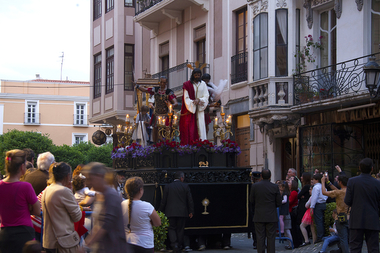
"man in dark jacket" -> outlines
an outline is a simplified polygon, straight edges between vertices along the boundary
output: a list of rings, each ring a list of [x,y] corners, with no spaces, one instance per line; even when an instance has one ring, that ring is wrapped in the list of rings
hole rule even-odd
[[[371,173],[373,169],[373,163],[371,158],[364,158],[359,164],[360,175],[349,179],[348,182],[344,201],[351,209],[349,224],[350,233],[349,234],[350,253],[361,252],[363,241],[363,236],[365,235],[368,252],[379,252],[379,237],[380,225],[379,218],[380,196],[380,182],[371,176]]]
[[[270,182],[271,175],[271,171],[267,169],[262,169],[262,181],[252,185],[251,190],[250,197],[250,201],[254,207],[255,212],[254,213],[253,222],[255,223],[255,227],[257,242],[257,252],[265,252],[265,238],[267,238],[267,253],[275,253],[275,242],[276,232],[278,220],[277,209],[282,203],[281,197],[278,186]]]
[[[181,246],[183,245],[184,235],[184,231],[186,219],[188,217],[193,218],[194,206],[193,201],[189,186],[185,183],[183,183],[184,179],[184,172],[176,172],[174,182],[166,186],[165,185],[163,198],[161,202],[160,210],[168,217],[169,223],[168,233],[172,248],[175,253],[180,252]]]

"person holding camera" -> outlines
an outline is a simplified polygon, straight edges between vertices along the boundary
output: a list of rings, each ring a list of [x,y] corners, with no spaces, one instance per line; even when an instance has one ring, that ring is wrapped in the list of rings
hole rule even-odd
[[[343,253],[349,253],[348,238],[348,221],[350,212],[350,208],[344,203],[344,200],[346,193],[348,178],[344,175],[338,175],[338,182],[340,189],[338,189],[328,180],[328,175],[324,174],[321,180],[322,184],[322,194],[331,198],[335,198],[336,200],[337,217],[336,218],[336,229],[337,229],[340,242],[340,246]],[[329,191],[326,190],[325,183],[333,190]]]
[[[328,197],[323,195],[322,192],[322,187],[321,182],[322,174],[315,174],[312,179],[313,188],[311,198],[310,210],[311,209],[314,216],[314,220],[316,225],[317,236],[317,240],[313,243],[316,243],[321,242],[324,235],[324,212],[326,209],[326,201]]]

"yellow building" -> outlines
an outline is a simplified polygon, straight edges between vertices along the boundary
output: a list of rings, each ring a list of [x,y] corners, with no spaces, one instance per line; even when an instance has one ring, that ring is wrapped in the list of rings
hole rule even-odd
[[[89,82],[67,81],[37,79],[28,81],[1,80],[0,85],[0,135],[14,129],[22,131],[34,131],[49,135],[55,145],[61,145],[65,144],[70,145],[84,141],[91,140],[92,134],[99,128],[88,124],[89,92]]]

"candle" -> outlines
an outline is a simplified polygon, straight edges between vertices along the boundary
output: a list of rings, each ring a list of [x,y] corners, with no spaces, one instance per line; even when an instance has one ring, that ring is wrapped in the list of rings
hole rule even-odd
[[[172,113],[172,104],[170,104],[169,107],[169,113]]]
[[[158,118],[159,121],[159,125],[161,125],[161,124],[162,119],[160,115]]]
[[[121,132],[121,125],[117,125],[117,132]]]
[[[217,125],[218,118],[216,116],[215,119],[214,125]]]
[[[229,119],[226,119],[226,123],[228,124],[229,123]]]
[[[128,113],[126,116],[126,122],[130,122],[130,118]]]
[[[224,113],[224,109],[222,105],[221,108],[221,113]]]
[[[129,127],[130,132],[132,132],[132,126]]]
[[[175,114],[174,116],[174,120],[173,124],[175,125],[177,120],[177,116]]]

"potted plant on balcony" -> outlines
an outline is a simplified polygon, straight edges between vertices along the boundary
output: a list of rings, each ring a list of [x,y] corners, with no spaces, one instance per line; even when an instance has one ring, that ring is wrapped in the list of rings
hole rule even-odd
[[[302,73],[307,71],[307,63],[315,63],[317,58],[315,54],[316,49],[317,50],[323,50],[323,46],[321,40],[324,36],[320,36],[316,42],[310,34],[307,36],[305,36],[306,43],[307,44],[295,52],[294,57],[297,59],[299,59],[299,63],[296,64],[296,69],[293,70],[294,74],[297,74]],[[318,66],[315,67],[318,68]]]

